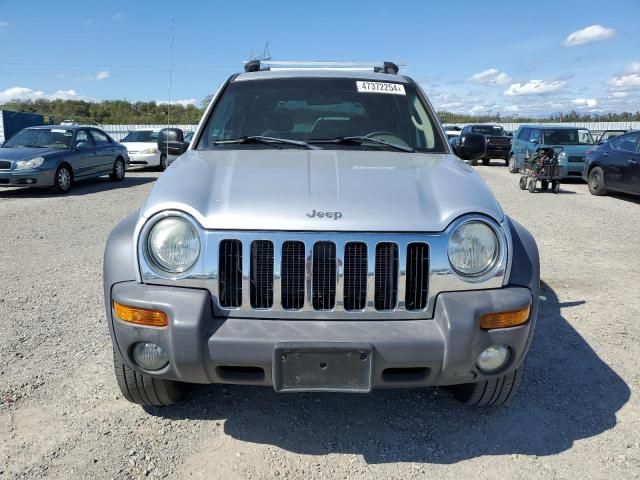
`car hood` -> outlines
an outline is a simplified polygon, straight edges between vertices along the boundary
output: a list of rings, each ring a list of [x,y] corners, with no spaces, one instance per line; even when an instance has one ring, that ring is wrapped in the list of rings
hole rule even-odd
[[[65,150],[50,148],[29,148],[20,147],[16,148],[0,148],[0,160],[8,160],[12,161],[19,160],[27,160],[33,158],[62,152]]]
[[[190,213],[205,229],[318,231],[339,231],[436,232],[444,230],[452,220],[466,213],[483,213],[500,222],[503,218],[503,212],[487,185],[473,169],[451,154],[412,154],[391,152],[331,150],[262,150],[196,151],[190,150],[170,166],[157,181],[140,213],[142,221],[162,210],[175,209]]]

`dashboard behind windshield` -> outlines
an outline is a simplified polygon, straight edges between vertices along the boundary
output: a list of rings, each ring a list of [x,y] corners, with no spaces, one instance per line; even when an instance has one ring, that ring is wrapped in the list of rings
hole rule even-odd
[[[231,82],[222,94],[205,124],[197,149],[240,148],[238,144],[218,144],[217,142],[251,136],[272,137],[307,142],[340,137],[363,136],[381,137],[387,142],[409,147],[418,151],[448,153],[429,109],[413,85],[382,82],[362,81],[355,78],[279,78]],[[373,148],[370,144],[342,145],[324,143],[319,148]],[[262,145],[241,145],[242,148],[269,148]]]

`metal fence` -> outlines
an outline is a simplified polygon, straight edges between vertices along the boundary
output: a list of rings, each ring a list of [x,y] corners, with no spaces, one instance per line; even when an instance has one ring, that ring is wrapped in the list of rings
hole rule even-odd
[[[558,122],[554,123],[550,122],[540,122],[538,124],[570,126],[581,128],[586,128],[595,133],[600,133],[606,130],[640,130],[640,121],[623,121],[621,122]],[[141,124],[137,125],[129,124],[127,125],[100,125],[101,128],[117,141],[119,141],[127,135],[131,131],[143,129],[158,129],[166,128],[167,124]],[[539,122],[485,122],[503,126],[506,131],[515,131],[522,125],[537,123]],[[195,131],[198,125],[169,125],[173,128],[179,128],[185,131]],[[442,122],[448,125],[456,125],[462,127],[467,123],[453,122]]]
[[[195,131],[197,125],[177,125],[143,124],[136,125],[130,124],[124,125],[100,125],[100,128],[110,135],[114,139],[118,141],[122,140],[129,132],[136,130],[158,130],[169,127],[172,128],[179,128],[185,131]]]

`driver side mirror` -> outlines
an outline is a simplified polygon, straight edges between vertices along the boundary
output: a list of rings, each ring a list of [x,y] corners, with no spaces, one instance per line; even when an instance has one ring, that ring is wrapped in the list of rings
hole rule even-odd
[[[483,135],[474,133],[468,133],[460,136],[457,142],[456,148],[456,152],[459,157],[464,160],[478,160],[484,157],[486,153],[486,140]]]

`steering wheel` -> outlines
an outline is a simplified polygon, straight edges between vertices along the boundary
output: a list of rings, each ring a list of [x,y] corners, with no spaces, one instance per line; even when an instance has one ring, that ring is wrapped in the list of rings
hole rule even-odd
[[[374,138],[385,141],[389,143],[398,144],[404,146],[409,146],[403,139],[396,134],[392,132],[386,131],[374,131],[364,136],[367,138]]]

